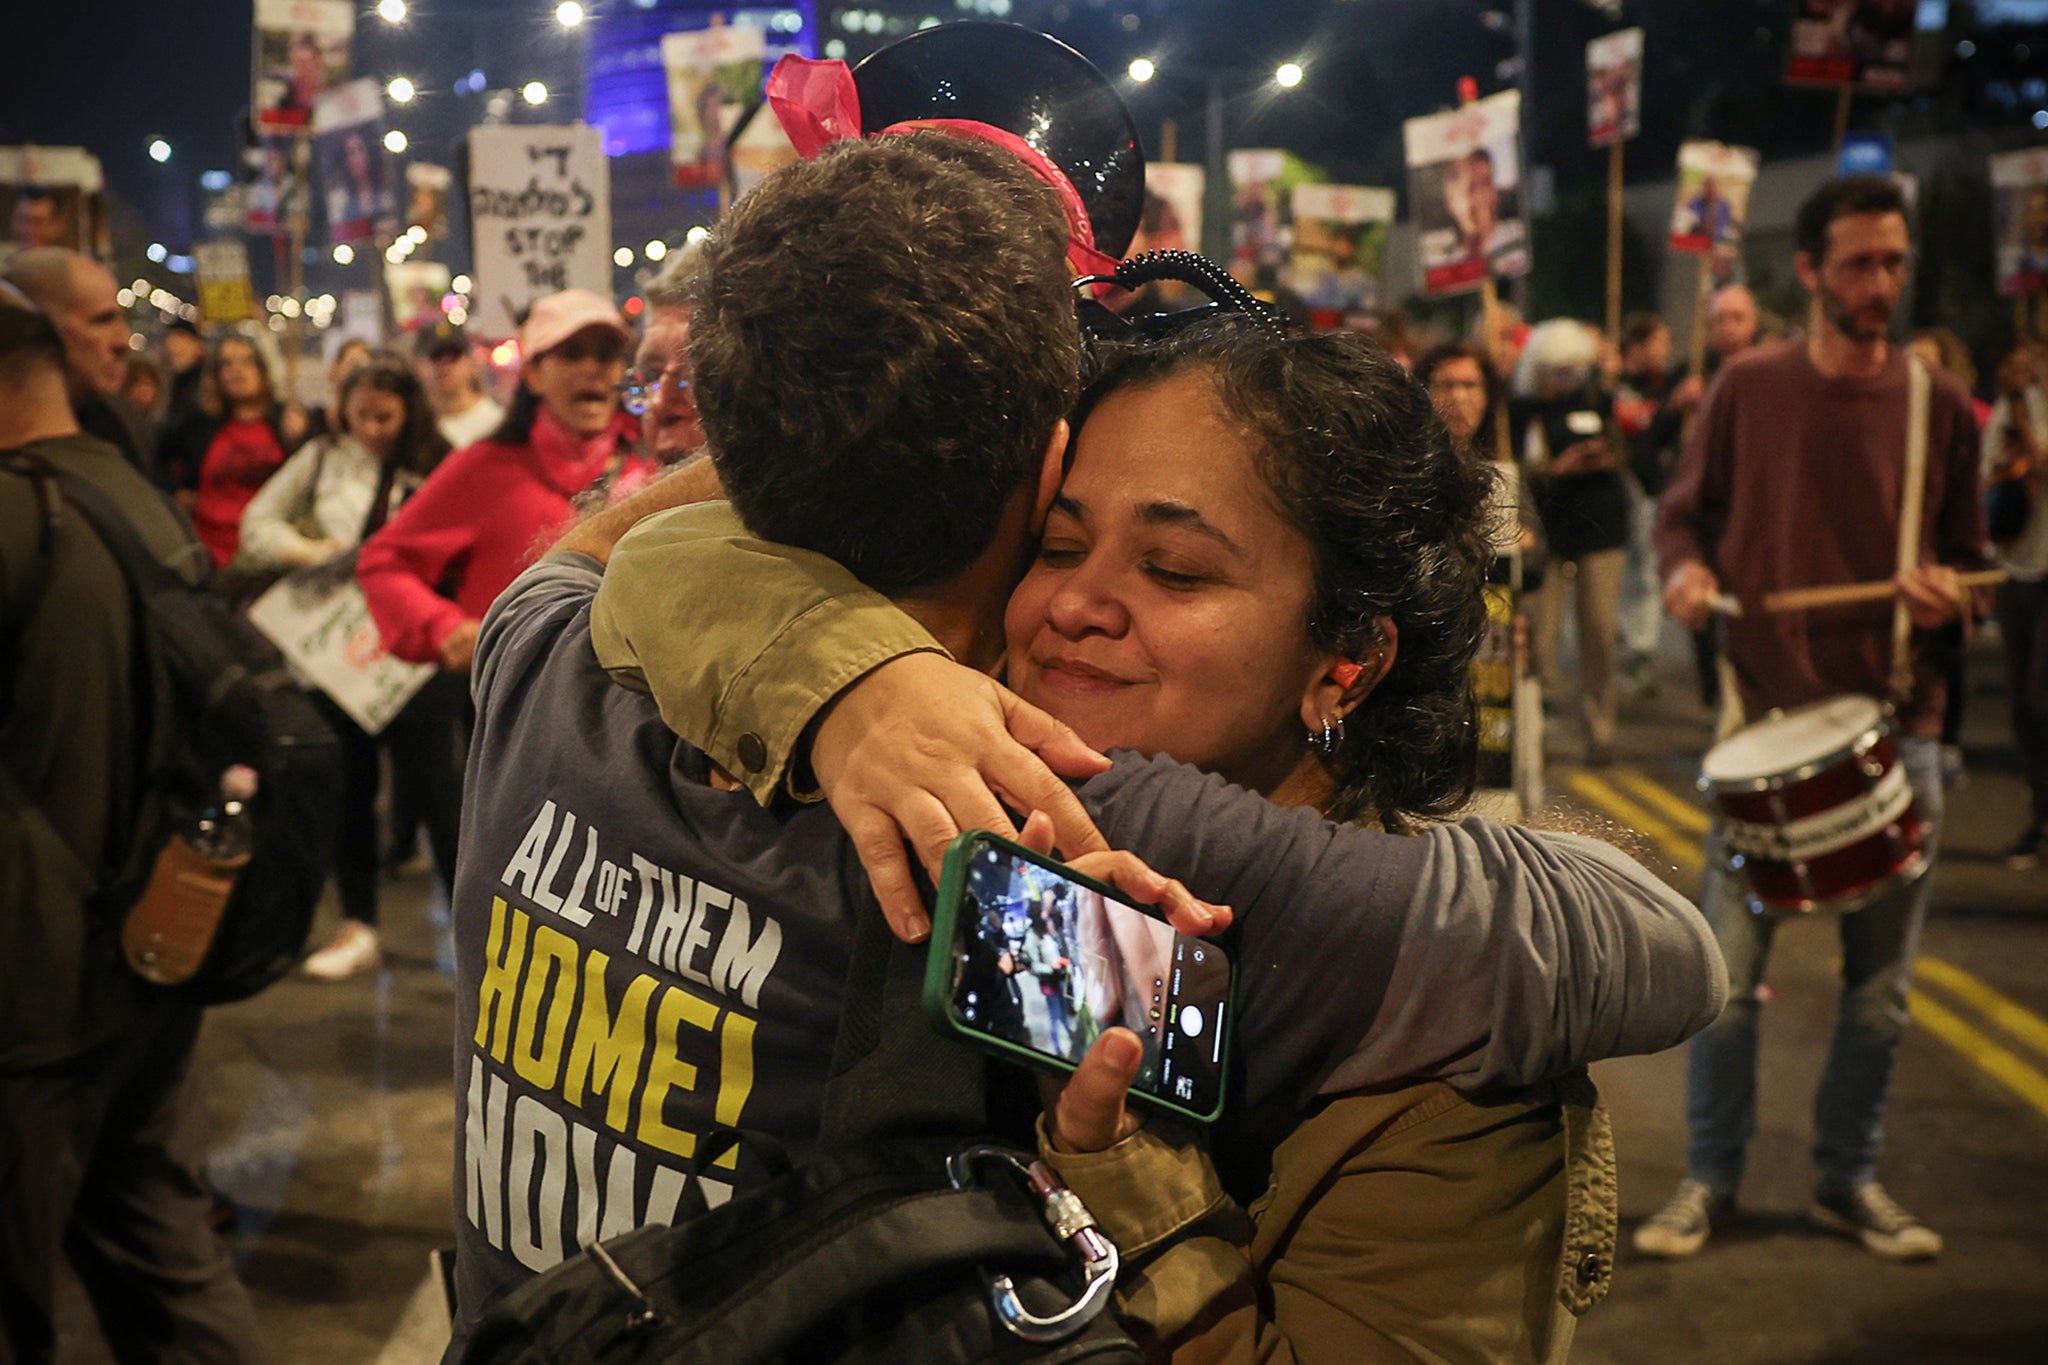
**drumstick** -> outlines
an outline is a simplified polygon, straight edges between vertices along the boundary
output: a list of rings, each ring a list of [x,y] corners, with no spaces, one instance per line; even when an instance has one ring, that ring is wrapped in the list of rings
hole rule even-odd
[[[1881,601],[1891,598],[1896,590],[1894,583],[1886,582],[1820,586],[1787,590],[1766,594],[1763,601],[1765,611],[1771,613]],[[1985,570],[1957,574],[1957,587],[1965,589],[1992,586],[2005,582],[2007,575],[2005,570]]]

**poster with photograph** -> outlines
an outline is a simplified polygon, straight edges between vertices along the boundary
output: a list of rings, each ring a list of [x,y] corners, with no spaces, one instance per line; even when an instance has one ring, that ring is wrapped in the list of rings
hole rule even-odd
[[[1670,244],[1673,251],[1701,254],[1731,249],[1740,242],[1750,194],[1758,171],[1758,153],[1753,149],[1700,140],[1682,143],[1679,154],[1676,198],[1671,224]]]
[[[1249,288],[1266,287],[1273,272],[1285,262],[1285,248],[1280,219],[1280,180],[1286,168],[1286,153],[1277,149],[1247,149],[1230,151],[1227,162],[1232,203],[1230,272]]]
[[[97,158],[80,146],[0,146],[0,260],[19,250],[42,246],[60,246],[94,255],[102,254],[100,239],[104,225],[99,196],[104,187],[103,169]]]
[[[440,321],[443,317],[442,300],[450,291],[452,279],[450,267],[444,262],[409,259],[402,262],[386,263],[383,274],[391,299],[393,317],[400,331],[411,332]]]
[[[1201,251],[1206,172],[1204,165],[1153,161],[1145,166],[1145,197],[1139,227],[1128,254],[1134,256],[1148,250],[1184,250]]]
[[[248,619],[298,669],[370,735],[380,732],[436,671],[433,666],[400,661],[387,652],[354,576],[317,569],[290,575],[263,593],[249,608]]]
[[[259,134],[297,131],[311,127],[318,96],[348,80],[356,5],[350,0],[254,0],[255,66],[253,120]]]
[[[1644,37],[1641,27],[1612,32],[1588,43],[1586,53],[1589,92],[1588,123],[1590,145],[1597,148],[1631,140],[1639,134]]]
[[[1412,210],[1424,287],[1430,295],[1473,289],[1489,276],[1514,278],[1528,274],[1531,267],[1528,228],[1523,218],[1522,179],[1518,146],[1520,103],[1518,91],[1506,91],[1450,111],[1404,122],[1403,131]]]
[[[418,226],[425,231],[430,241],[448,236],[448,198],[452,185],[452,175],[449,168],[422,162],[414,162],[406,165],[404,177],[406,186],[407,208],[403,217],[406,226]]]
[[[392,183],[391,159],[382,145],[384,109],[382,91],[373,78],[363,78],[322,93],[316,102],[313,125],[314,158],[332,244],[364,242],[379,236],[387,238],[396,233],[396,198]]]
[[[193,252],[200,310],[208,325],[232,324],[251,320],[255,314],[248,253],[245,244],[240,239],[221,239],[196,243]]]
[[[664,33],[660,48],[667,76],[671,121],[671,155],[677,185],[688,188],[712,188],[725,181],[729,142],[745,112],[761,103],[766,47],[764,30],[753,26],[717,25],[700,31]]]
[[[1914,85],[1915,21],[1919,0],[1794,0],[1785,79],[1792,84],[1853,87],[1874,92],[1900,92]]]
[[[310,159],[310,146],[293,136],[265,137],[244,152],[246,171],[243,199],[248,232],[276,235],[285,231],[293,217],[305,214],[306,166]]]
[[[574,286],[611,296],[613,267],[609,201],[609,168],[597,126],[497,125],[470,129],[470,211],[474,265],[470,327],[484,337],[511,337],[517,330],[516,318],[538,297]]]
[[[1293,228],[1291,253],[1283,282],[1313,310],[1331,310],[1341,315],[1381,307],[1381,278],[1386,239],[1396,211],[1396,193],[1393,189],[1309,183],[1295,186],[1291,197]]]
[[[2020,150],[1990,157],[1990,166],[1996,246],[1997,292],[2003,296],[2048,293],[2048,146]]]

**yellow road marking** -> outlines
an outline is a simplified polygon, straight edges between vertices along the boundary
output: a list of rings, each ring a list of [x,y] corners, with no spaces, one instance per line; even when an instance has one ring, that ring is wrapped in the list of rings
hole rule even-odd
[[[2048,1058],[2048,1022],[1958,967],[1939,959],[1923,955],[1917,959],[1915,971],[1926,982],[1938,986],[1975,1009],[1981,1017],[2014,1040],[2026,1045],[2044,1058]]]
[[[1909,1008],[1916,1021],[2044,1116],[2048,1118],[2048,1078],[1931,997],[1916,991],[1909,998]]]
[[[1698,841],[1684,835],[1644,807],[1626,797],[1605,781],[1589,772],[1571,771],[1564,777],[1565,785],[1578,795],[1617,820],[1640,831],[1655,842],[1683,870],[1695,872],[1702,866],[1703,858]]]
[[[1644,775],[1631,770],[1620,770],[1615,773],[1616,779],[1634,795],[1656,808],[1681,829],[1696,835],[1705,835],[1711,821],[1707,812],[1677,796],[1661,784]]]
[[[1563,779],[1568,789],[1614,818],[1640,830],[1680,864],[1696,867],[1703,861],[1700,845],[1647,808],[1654,807],[1688,832],[1704,832],[1710,817],[1687,804],[1643,775],[1619,770],[1615,777],[1642,801],[1640,805],[1594,774],[1572,770]],[[1918,1023],[2041,1114],[2048,1118],[2048,1076],[1925,992],[1916,990],[1909,996],[1909,1009]],[[2048,1022],[1954,965],[1925,954],[1917,959],[1916,971],[1929,984],[1939,986],[1979,1012],[1984,1019],[2013,1039],[2048,1058]]]

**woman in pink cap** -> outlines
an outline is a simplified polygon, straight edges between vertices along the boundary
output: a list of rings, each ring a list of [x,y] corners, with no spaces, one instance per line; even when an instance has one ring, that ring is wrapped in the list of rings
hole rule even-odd
[[[590,291],[571,288],[535,302],[518,338],[523,363],[518,390],[500,427],[488,438],[450,455],[384,528],[363,544],[357,567],[361,585],[387,648],[399,658],[439,664],[451,672],[467,672],[482,615],[501,590],[574,516],[573,499],[590,490],[620,491],[642,483],[655,466],[632,445],[639,425],[620,411],[618,392],[632,338],[610,301]]]

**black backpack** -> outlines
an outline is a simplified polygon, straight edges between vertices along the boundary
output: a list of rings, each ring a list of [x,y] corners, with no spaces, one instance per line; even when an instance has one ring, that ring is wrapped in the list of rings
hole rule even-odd
[[[169,990],[202,1004],[227,1003],[253,995],[289,971],[298,959],[331,868],[341,792],[341,755],[332,731],[267,642],[212,592],[192,585],[154,555],[111,498],[88,480],[25,451],[10,455],[6,466],[36,483],[43,520],[38,551],[10,613],[17,625],[32,617],[50,572],[55,524],[65,509],[74,510],[112,555],[127,585],[134,614],[138,734],[142,736],[131,825],[111,836],[88,909],[109,918],[121,916],[139,897],[167,840],[218,800],[220,775],[233,764],[246,764],[259,774],[258,792],[250,806],[254,854],[241,871],[205,961],[193,978]]]
[[[588,1248],[508,1293],[478,1321],[462,1358],[466,1365],[540,1365],[544,1362],[659,1362],[663,1365],[1024,1365],[1138,1365],[1142,1354],[1106,1305],[1116,1276],[1113,1253],[1082,1269],[1091,1233],[1074,1233],[1079,1205],[1025,1189],[1026,1152],[961,1139],[1002,1107],[990,1081],[1037,1101],[1035,1086],[1023,1071],[988,1068],[981,1056],[936,1034],[918,1006],[924,953],[890,940],[879,909],[869,903],[857,937],[827,1090],[817,1159],[674,1227],[645,1227]],[[997,1306],[1047,1320],[1080,1303],[1062,1331],[1005,1327]],[[695,1166],[714,1161],[730,1140],[759,1137],[724,1130],[699,1143]]]

